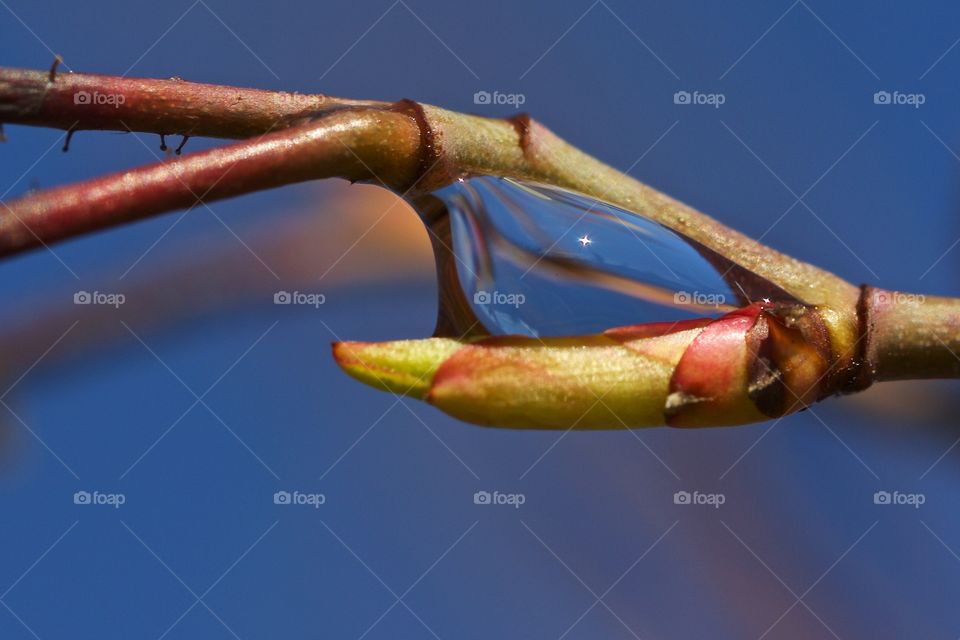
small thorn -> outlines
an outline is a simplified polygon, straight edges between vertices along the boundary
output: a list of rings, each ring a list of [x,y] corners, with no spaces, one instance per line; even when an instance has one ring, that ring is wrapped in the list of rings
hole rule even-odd
[[[64,153],[68,152],[70,143],[74,134],[76,130],[75,128],[71,127],[67,132],[65,141],[62,150]]]
[[[181,155],[182,150],[184,146],[188,140],[190,136],[188,135],[183,135],[181,142],[175,150],[175,154],[177,155]]]
[[[160,150],[163,151],[167,151],[168,148],[165,141],[165,134],[159,134],[160,136]]]
[[[57,54],[54,59],[49,71],[48,77],[48,81],[52,84],[55,80],[58,66],[63,62],[63,57]]]

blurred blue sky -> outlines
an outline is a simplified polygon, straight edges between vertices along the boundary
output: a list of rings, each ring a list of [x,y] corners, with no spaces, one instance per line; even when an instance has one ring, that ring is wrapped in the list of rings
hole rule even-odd
[[[351,211],[325,205],[322,196],[345,188],[303,186],[217,203],[178,220],[176,213],[4,262],[0,287],[4,327],[32,326],[40,299],[65,308],[45,340],[24,344],[26,365],[7,370],[1,420],[6,451],[0,478],[0,638],[417,638],[957,637],[960,615],[952,596],[960,586],[960,517],[954,507],[959,484],[954,384],[886,388],[872,395],[880,411],[851,399],[834,400],[776,423],[734,429],[583,433],[513,432],[466,426],[426,406],[373,391],[343,376],[329,356],[329,341],[426,335],[434,322],[434,286],[421,270],[388,284],[329,287],[317,279],[312,287],[328,295],[322,309],[275,307],[268,299],[156,332],[143,318],[98,314],[68,304],[76,290],[124,290],[128,266],[144,278],[214,247],[232,247],[252,272],[281,288],[306,288],[260,255],[259,223],[278,224],[307,207],[333,228]],[[46,69],[56,51],[69,69],[385,99],[409,98],[487,115],[512,115],[512,105],[474,105],[476,91],[524,95],[524,109],[577,146],[774,247],[859,282],[924,293],[960,295],[958,199],[960,160],[960,6],[955,3],[789,2],[464,2],[421,0],[328,2],[191,0],[157,3],[0,0],[0,65]],[[156,160],[156,138],[81,131],[66,155],[57,150],[63,133],[8,125],[0,154],[0,192],[3,198]],[[100,322],[123,337],[108,350],[53,367],[58,353]],[[473,504],[473,493],[483,490],[525,494],[522,508]],[[724,494],[722,508],[673,504],[676,491]],[[325,494],[322,507],[273,504],[275,491]],[[921,508],[873,504],[877,490],[925,496]],[[73,504],[77,490],[126,496],[122,507]],[[720,108],[673,102],[677,91],[724,95]],[[924,96],[922,106],[874,103],[877,91]],[[379,254],[361,241],[355,250],[375,263]],[[345,238],[326,247],[337,256],[353,243]],[[187,152],[221,142],[191,139]]]

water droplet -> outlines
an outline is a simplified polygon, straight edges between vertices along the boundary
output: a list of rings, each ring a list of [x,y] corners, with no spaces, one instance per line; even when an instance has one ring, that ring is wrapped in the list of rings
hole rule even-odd
[[[462,297],[441,294],[441,299],[465,299],[473,313],[490,333],[550,336],[593,333],[617,326],[720,314],[762,298],[787,299],[775,286],[682,235],[642,215],[563,189],[504,178],[478,177],[457,181],[433,194],[449,211],[449,238]],[[419,208],[427,225],[437,225],[435,207]],[[434,242],[435,249],[447,248],[444,242]]]

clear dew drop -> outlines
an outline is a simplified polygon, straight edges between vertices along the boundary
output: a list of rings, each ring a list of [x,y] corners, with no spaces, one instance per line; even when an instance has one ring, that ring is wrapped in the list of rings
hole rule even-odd
[[[731,269],[702,246],[639,213],[633,212],[563,189],[504,178],[476,177],[458,181],[432,194],[447,206],[457,279],[472,312],[492,335],[558,336],[595,333],[617,326],[718,315],[748,303],[749,281],[755,291],[758,277],[752,274],[741,283],[736,275],[744,270]]]

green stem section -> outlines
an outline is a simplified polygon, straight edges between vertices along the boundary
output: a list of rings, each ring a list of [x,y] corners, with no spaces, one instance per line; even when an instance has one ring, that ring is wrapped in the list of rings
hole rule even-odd
[[[866,316],[866,357],[874,381],[960,377],[960,299],[912,294],[873,288],[865,288]]]

